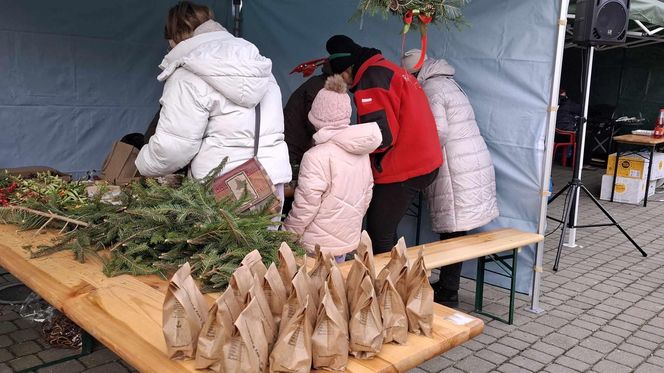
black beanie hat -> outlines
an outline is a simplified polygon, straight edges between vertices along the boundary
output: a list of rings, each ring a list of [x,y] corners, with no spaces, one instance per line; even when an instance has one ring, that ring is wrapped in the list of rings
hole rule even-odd
[[[327,52],[330,54],[329,61],[330,66],[333,73],[337,74],[341,73],[354,64],[357,57],[362,48],[362,47],[354,42],[350,37],[343,35],[336,35],[327,40],[326,46]]]

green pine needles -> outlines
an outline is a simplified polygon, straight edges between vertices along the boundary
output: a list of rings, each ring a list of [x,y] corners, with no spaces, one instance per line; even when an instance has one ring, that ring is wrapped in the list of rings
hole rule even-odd
[[[71,250],[78,261],[84,261],[88,255],[99,256],[103,261],[103,272],[109,276],[124,274],[138,275],[157,274],[166,278],[182,264],[188,261],[192,267],[193,273],[200,281],[204,291],[220,291],[225,288],[231,275],[246,254],[257,248],[267,266],[272,261],[277,261],[276,254],[281,243],[286,242],[295,248],[295,237],[291,233],[269,229],[275,226],[274,216],[266,211],[257,211],[240,214],[236,212],[242,201],[226,200],[216,201],[211,189],[212,176],[201,181],[185,178],[181,186],[176,188],[162,185],[151,179],[130,184],[123,192],[122,205],[110,205],[101,202],[99,197],[73,210],[51,212],[87,222],[89,226],[78,226],[57,237],[52,245],[39,247],[31,250],[32,257],[39,257],[63,250]],[[0,220],[21,225],[27,228],[36,228],[45,222],[43,216],[36,217],[25,211],[10,212],[6,209],[0,212]],[[32,209],[43,211],[50,206],[33,206]],[[224,164],[210,173],[215,175]]]

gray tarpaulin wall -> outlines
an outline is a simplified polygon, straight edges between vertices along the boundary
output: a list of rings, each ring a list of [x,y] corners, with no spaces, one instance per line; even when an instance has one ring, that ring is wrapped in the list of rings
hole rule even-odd
[[[40,164],[78,173],[99,168],[113,141],[132,131],[143,132],[157,109],[161,86],[156,80],[157,66],[166,51],[163,28],[166,11],[175,1],[143,0],[85,1],[0,0],[0,168]],[[538,226],[544,158],[544,145],[556,45],[557,24],[560,1],[542,0],[473,0],[464,11],[470,26],[461,31],[430,28],[430,56],[447,58],[457,68],[457,79],[466,90],[473,104],[481,130],[491,150],[496,168],[501,217],[485,228],[513,227],[535,232]],[[273,60],[275,73],[285,98],[303,81],[302,76],[289,76],[288,72],[298,63],[325,55],[324,42],[333,34],[346,33],[362,44],[381,48],[388,58],[397,60],[401,47],[400,22],[395,17],[386,22],[379,17],[364,17],[364,29],[359,31],[359,23],[348,23],[356,5],[355,0],[245,0],[243,34]],[[529,292],[534,258],[534,247],[520,252],[518,291]],[[230,27],[229,0],[201,1],[212,6],[221,22]],[[414,236],[414,218],[404,219],[402,231],[412,243]],[[436,239],[428,227],[428,215],[425,211],[423,230],[423,242]],[[412,32],[407,41],[407,48],[419,46],[417,34]],[[474,265],[467,265],[464,273],[473,276]],[[506,285],[505,281],[489,276],[488,280]]]
[[[130,132],[144,132],[157,110],[162,87],[157,81],[158,65],[167,50],[167,44],[163,37],[164,22],[168,9],[176,2],[159,0],[67,1],[33,0],[0,0],[0,167],[13,167],[33,165],[44,165],[80,175],[89,170],[98,170],[113,141]],[[212,6],[219,20],[230,20],[228,0],[198,1]]]
[[[470,26],[459,31],[440,29],[435,26],[429,27],[429,56],[446,58],[457,69],[457,80],[465,89],[473,105],[479,126],[492,154],[497,176],[500,217],[484,229],[512,227],[536,233],[540,215],[541,185],[545,140],[555,54],[560,2],[548,0],[473,0],[463,11]],[[363,45],[379,48],[390,59],[397,61],[401,49],[400,22],[395,16],[386,21],[379,17],[364,16],[363,29],[359,30],[359,22],[348,22],[357,5],[356,1],[320,0],[244,0],[242,35],[257,44],[262,53],[273,60],[273,70],[285,97],[303,81],[302,75],[287,75],[298,63],[325,56],[325,42],[332,34],[345,33]],[[530,292],[535,249],[531,247],[520,252],[517,286],[520,292]],[[413,245],[415,220],[410,217],[402,222],[401,231]],[[422,230],[424,243],[437,238],[430,230],[428,212],[425,211]],[[420,47],[418,33],[410,33],[406,48]],[[509,286],[506,279],[488,273],[487,281]],[[468,263],[464,268],[464,275],[474,276],[475,264]]]

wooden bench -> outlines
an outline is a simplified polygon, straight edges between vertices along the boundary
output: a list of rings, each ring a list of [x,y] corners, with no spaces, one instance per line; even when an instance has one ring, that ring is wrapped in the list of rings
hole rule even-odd
[[[407,255],[411,261],[415,260],[420,249],[422,249],[426,268],[430,270],[451,264],[477,259],[477,273],[475,303],[475,312],[511,324],[513,323],[517,258],[518,251],[522,247],[540,242],[545,238],[541,235],[522,231],[515,229],[507,228],[486,232],[478,233],[452,239],[425,244],[408,248]],[[483,311],[484,274],[487,262],[495,262],[503,271],[505,276],[511,278],[509,314],[508,321]],[[380,271],[389,261],[389,253],[375,255],[376,270]],[[350,269],[350,263],[346,263],[341,267],[345,274]],[[510,253],[500,255],[506,251]]]
[[[22,246],[48,243],[55,234],[49,233],[35,237],[33,232],[16,232],[16,227],[0,224],[0,265],[70,318],[87,332],[141,372],[167,373],[186,372],[195,372],[193,361],[176,361],[168,359],[162,331],[162,309],[167,281],[156,276],[143,276],[137,277],[126,275],[109,278],[102,274],[99,260],[91,257],[84,263],[75,262],[70,252],[60,252],[38,259],[28,259],[28,255]],[[369,360],[350,359],[347,372],[404,372],[480,334],[485,326],[482,320],[443,306],[434,305],[433,338],[409,334],[406,346],[387,344],[376,358]],[[207,298],[210,304],[216,299],[217,294],[210,294]]]

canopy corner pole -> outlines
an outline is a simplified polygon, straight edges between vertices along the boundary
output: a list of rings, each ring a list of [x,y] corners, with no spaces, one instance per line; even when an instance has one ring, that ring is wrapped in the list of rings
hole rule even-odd
[[[543,171],[541,182],[541,200],[538,233],[544,236],[546,231],[548,199],[549,195],[548,187],[551,176],[551,172],[553,155],[553,142],[555,135],[555,127],[557,112],[563,57],[565,46],[565,36],[567,32],[566,22],[568,15],[569,0],[560,0],[561,5],[560,12],[558,19],[558,31],[553,70],[553,78],[551,84],[550,99],[549,97],[550,107],[547,123],[547,130],[545,140],[545,153],[543,161]],[[525,310],[534,313],[540,313],[544,312],[540,305],[540,289],[543,264],[544,246],[544,240],[536,244],[536,253],[531,292],[531,306]]]

